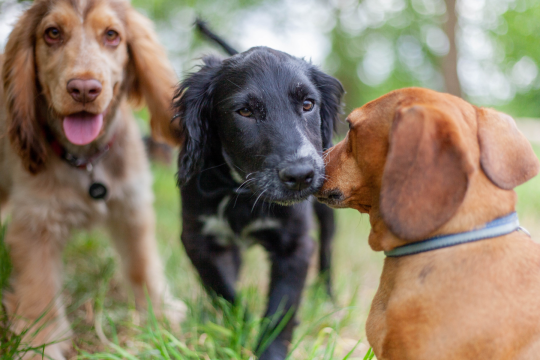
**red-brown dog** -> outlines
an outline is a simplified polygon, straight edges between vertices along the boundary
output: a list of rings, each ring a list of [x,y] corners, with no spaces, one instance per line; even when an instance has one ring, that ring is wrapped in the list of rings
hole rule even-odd
[[[535,176],[539,168],[539,163],[530,145],[509,116],[489,109],[475,107],[456,97],[418,88],[409,88],[392,92],[354,111],[349,116],[350,130],[345,139],[327,152],[327,180],[320,191],[319,200],[335,208],[351,207],[369,215],[372,228],[368,241],[373,250],[390,252],[399,247],[437,236],[462,233],[466,235],[492,221],[515,212],[516,194],[512,189]],[[386,258],[379,288],[372,305],[366,327],[367,337],[379,360],[510,359],[540,359],[540,247],[521,231],[512,231],[504,235],[405,256]]]

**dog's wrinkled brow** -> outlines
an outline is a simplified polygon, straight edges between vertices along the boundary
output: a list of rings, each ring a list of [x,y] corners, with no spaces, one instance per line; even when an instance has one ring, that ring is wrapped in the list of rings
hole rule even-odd
[[[222,100],[223,104],[228,102],[234,108],[238,107],[247,106],[256,106],[264,104],[263,98],[257,94],[251,93],[236,93],[231,96],[227,96]]]
[[[68,2],[76,12],[81,15],[84,20],[88,17],[89,13],[101,4],[106,4],[113,9],[122,21],[125,22],[125,13],[123,5],[120,1],[111,1],[104,3],[100,0],[66,0],[67,4]]]
[[[299,81],[296,81],[291,83],[289,92],[291,97],[297,100],[302,100],[308,97],[314,98],[318,101],[318,92],[311,86]]]
[[[76,12],[80,14],[85,18],[87,15],[92,9],[96,4],[97,0],[69,0],[68,2]]]

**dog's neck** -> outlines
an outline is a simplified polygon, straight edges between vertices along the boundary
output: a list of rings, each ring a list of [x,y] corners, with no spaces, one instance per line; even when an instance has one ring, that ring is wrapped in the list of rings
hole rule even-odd
[[[510,190],[503,190],[494,185],[485,175],[482,170],[480,170],[471,176],[469,187],[464,200],[452,218],[442,226],[435,231],[425,237],[426,239],[434,236],[466,232],[500,217],[507,215],[515,210],[517,199],[516,191]],[[398,237],[389,230],[382,218],[378,206],[374,206],[369,213],[372,229],[369,236],[369,243],[372,249],[376,251],[389,251],[397,247],[423,240],[421,239],[415,241],[405,240]]]
[[[244,195],[252,195],[251,191],[246,188],[241,188],[242,180],[234,178],[240,175],[233,175],[232,167],[224,158],[225,152],[215,152],[214,154],[205,159],[202,171],[195,175],[198,189],[202,196],[209,198],[222,197],[229,195],[233,195],[237,196]]]

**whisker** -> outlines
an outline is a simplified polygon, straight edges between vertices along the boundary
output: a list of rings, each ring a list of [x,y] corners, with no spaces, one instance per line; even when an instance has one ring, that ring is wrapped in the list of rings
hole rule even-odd
[[[250,179],[251,176],[257,174],[258,172],[256,171],[254,172],[252,172],[246,175],[246,180],[236,189],[239,190],[240,190],[247,185],[252,182],[256,181],[256,178],[252,178]],[[235,199],[235,202],[233,206],[234,208],[240,195],[240,193],[238,193]]]
[[[245,174],[247,172],[245,171],[236,165],[234,164],[232,164],[233,166]]]
[[[268,189],[267,189],[263,191],[262,191],[256,199],[253,206],[251,210],[252,213],[259,199]]]
[[[335,147],[333,147],[329,148],[326,152],[324,152],[322,156],[323,160],[324,160],[329,156],[331,152],[335,150]]]
[[[242,89],[239,85],[233,82],[232,80],[228,79],[226,80],[240,89]]]
[[[251,182],[257,180],[254,178],[250,179],[248,179],[243,182],[237,189],[238,190],[239,190],[244,186]]]
[[[222,163],[222,164],[208,168],[201,170],[201,173],[206,171],[220,167],[224,165],[226,165],[226,163]]]
[[[323,177],[324,180],[327,181],[331,180],[331,177],[329,175],[325,174]]]
[[[234,99],[234,96],[230,96],[230,97],[224,99],[216,103],[216,105],[220,105],[225,102],[230,100]]]

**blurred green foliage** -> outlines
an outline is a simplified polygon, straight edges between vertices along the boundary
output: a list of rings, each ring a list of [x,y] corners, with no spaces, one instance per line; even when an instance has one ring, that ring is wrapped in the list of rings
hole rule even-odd
[[[347,112],[393,89],[411,86],[422,86],[445,92],[445,75],[442,68],[450,44],[444,28],[451,17],[451,0],[305,0],[301,2],[293,0],[132,0],[133,5],[152,19],[180,77],[193,70],[204,54],[225,54],[194,31],[193,25],[196,15],[204,18],[213,29],[241,52],[251,46],[264,45],[290,52],[297,56],[314,57],[314,62],[343,82],[347,93],[345,99]],[[458,53],[458,69],[464,97],[475,104],[493,106],[518,117],[540,117],[540,78],[538,68],[540,61],[540,0],[456,0],[457,25],[455,30]],[[16,20],[8,8],[20,6],[20,0],[0,0],[0,36],[7,36],[6,24]]]
[[[443,80],[439,72],[441,57],[436,55],[429,48],[426,41],[426,30],[435,28],[442,32],[440,28],[444,21],[445,7],[442,0],[432,9],[426,9],[425,4],[412,0],[404,1],[382,1],[393,6],[382,6],[384,11],[371,11],[377,14],[370,14],[369,8],[371,1],[359,1],[355,4],[336,9],[336,25],[331,33],[332,50],[327,60],[340,64],[333,74],[343,83],[347,93],[346,98],[347,112],[392,90],[403,87],[416,86],[428,87],[438,90],[444,90]],[[379,51],[391,58],[392,65],[388,69],[379,68],[379,80],[388,71],[387,77],[380,82],[368,84],[360,78],[359,73],[365,74],[370,61],[366,58],[371,47],[377,49],[377,44],[384,44]],[[354,24],[358,19],[347,19],[351,17],[364,18],[354,14],[362,11],[368,12],[365,16],[379,16],[381,19],[364,19],[364,24]],[[385,61],[385,58],[372,60]],[[346,22],[353,22],[352,26]],[[364,77],[369,78],[368,73]]]
[[[493,36],[498,40],[504,49],[505,57],[504,62],[510,71],[509,64],[516,63],[525,57],[540,65],[540,1],[536,0],[516,0],[514,8],[506,12],[503,17],[508,29],[501,34],[493,32]],[[535,81],[521,90],[510,103],[502,108],[515,116],[530,117],[540,117],[540,83],[537,75]]]
[[[212,0],[150,0],[132,0],[134,5],[156,21],[161,36],[176,62],[180,77],[191,71],[202,55],[210,53],[224,54],[219,49],[196,33],[191,25],[197,14],[207,20],[213,29],[241,51],[246,49],[238,46],[246,33],[264,26],[276,34],[288,34],[296,28],[313,21],[317,14],[316,9],[324,9],[330,20],[321,25],[320,36],[327,44],[324,59],[317,64],[341,80],[347,92],[345,99],[347,112],[393,89],[411,86],[422,86],[445,92],[445,82],[441,67],[450,46],[444,28],[449,15],[445,0],[306,0],[304,11],[292,14],[293,0],[235,0],[224,2]],[[489,2],[481,0],[457,0],[457,12],[458,24],[456,28],[460,78],[465,96],[468,100],[479,105],[493,106],[517,116],[540,117],[538,65],[540,58],[540,0],[494,0]],[[249,22],[249,18],[262,9],[272,19],[259,23]],[[280,10],[284,16],[277,16],[270,9]],[[492,85],[495,77],[492,68],[498,77],[498,83]],[[261,38],[257,45],[265,45],[265,39]],[[469,75],[477,69],[485,72],[476,71],[474,79]],[[324,46],[316,42],[313,47]]]

